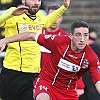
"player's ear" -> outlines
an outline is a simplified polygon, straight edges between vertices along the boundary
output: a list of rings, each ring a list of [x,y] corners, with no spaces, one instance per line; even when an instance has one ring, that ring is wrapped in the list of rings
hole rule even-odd
[[[62,22],[62,17],[63,19],[62,15],[60,18],[60,22]]]
[[[73,36],[71,32],[69,35],[69,37],[72,39]]]
[[[25,4],[25,0],[21,0],[23,5]]]

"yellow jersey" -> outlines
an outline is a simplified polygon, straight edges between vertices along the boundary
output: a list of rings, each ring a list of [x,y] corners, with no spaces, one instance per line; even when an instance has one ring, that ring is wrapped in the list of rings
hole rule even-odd
[[[41,11],[38,11],[36,14],[36,16],[30,17],[28,15],[24,14],[18,16],[14,16],[13,17],[12,12],[15,8],[16,7],[12,7],[4,12],[0,17],[0,27],[4,27],[5,29],[5,37],[9,37],[14,35],[17,34],[21,34],[23,32],[35,32],[40,34],[42,31],[43,26],[45,28],[49,27],[63,14],[66,9],[63,5],[59,8],[59,9],[54,12],[53,13],[46,16],[45,17]],[[6,54],[3,63],[5,68],[20,71],[30,73],[39,73],[40,71],[40,48],[39,44],[34,41],[18,41],[20,42],[9,43],[7,48],[6,50]]]

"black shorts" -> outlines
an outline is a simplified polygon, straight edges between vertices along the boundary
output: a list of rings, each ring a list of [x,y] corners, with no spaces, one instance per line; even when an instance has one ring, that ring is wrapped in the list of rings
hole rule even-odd
[[[18,71],[7,69],[3,67],[0,75],[0,95],[2,99],[3,100],[34,100],[33,97],[33,86],[34,88],[33,83],[34,79],[38,76],[38,73],[26,73]]]

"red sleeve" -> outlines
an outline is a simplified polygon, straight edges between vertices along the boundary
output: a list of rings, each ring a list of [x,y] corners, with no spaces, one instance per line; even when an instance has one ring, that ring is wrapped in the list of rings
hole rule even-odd
[[[41,46],[43,46],[51,51],[53,51],[55,49],[56,45],[61,43],[65,41],[67,41],[68,36],[66,35],[50,35],[52,34],[48,35],[40,34],[37,41]]]
[[[90,56],[89,67],[90,65],[89,70],[90,74],[92,78],[93,83],[96,84],[99,80],[100,82],[100,69],[99,71],[100,67],[100,63],[98,58],[96,54],[91,50],[90,52],[91,52]]]

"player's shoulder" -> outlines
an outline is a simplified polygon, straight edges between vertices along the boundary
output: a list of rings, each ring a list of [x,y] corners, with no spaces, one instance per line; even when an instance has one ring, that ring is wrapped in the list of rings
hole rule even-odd
[[[11,7],[5,11],[9,11],[8,10],[12,11],[17,8],[15,7]]]
[[[59,29],[61,33],[61,35],[69,35],[64,29],[60,28]]]
[[[88,56],[93,57],[97,57],[95,51],[94,53],[93,49],[88,45],[87,44],[84,50]]]

